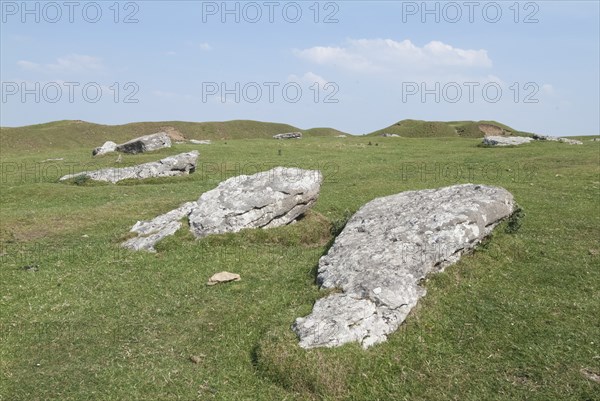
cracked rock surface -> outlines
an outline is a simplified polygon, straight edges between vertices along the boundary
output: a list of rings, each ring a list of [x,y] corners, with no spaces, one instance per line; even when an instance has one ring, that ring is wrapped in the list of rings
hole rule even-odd
[[[171,140],[167,133],[163,132],[160,132],[155,134],[147,135],[134,139],[122,144],[116,146],[116,150],[120,152],[132,154],[142,153],[150,151],[154,151],[159,149],[171,147]]]
[[[101,146],[94,149],[92,153],[93,156],[98,156],[117,151],[116,150],[118,145],[114,142],[110,141],[107,141]]]
[[[542,140],[559,142],[566,143],[570,145],[581,145],[584,143],[582,141],[567,138],[559,137],[547,136],[535,134],[534,133],[533,138],[536,140]]]
[[[237,232],[246,228],[270,228],[289,224],[309,209],[318,198],[322,177],[319,171],[290,168],[278,167],[271,170],[251,175],[243,175],[231,178],[219,184],[218,187],[201,195],[197,202],[199,206],[192,211],[189,218],[191,231],[198,239],[210,234],[217,234],[229,232]]]
[[[542,135],[535,134],[531,137],[513,136],[486,136],[483,140],[483,145],[494,146],[509,146],[514,145],[514,146],[535,141],[550,141],[566,143],[572,145],[581,145],[584,143],[578,140],[559,137],[546,136]]]
[[[483,144],[490,146],[514,146],[527,143],[534,141],[534,138],[529,137],[513,136],[486,136],[483,140]]]
[[[148,151],[152,151],[164,148],[168,148],[172,145],[171,140],[168,134],[164,132],[158,132],[160,133],[151,134],[136,138],[122,144],[117,144],[111,141],[107,141],[100,147],[95,148],[92,152],[93,157],[117,151],[120,152],[132,154],[143,153]]]
[[[502,188],[466,184],[436,189],[405,192],[373,200],[362,207],[349,221],[328,252],[319,262],[317,281],[323,290],[335,288],[343,291],[317,300],[310,315],[296,320],[292,327],[299,337],[301,347],[306,348],[339,346],[349,342],[358,342],[365,348],[386,340],[388,335],[396,330],[426,291],[419,283],[429,274],[440,271],[459,260],[462,254],[469,251],[490,233],[498,223],[513,214],[514,204],[512,195]]]
[[[155,162],[146,163],[131,167],[117,168],[107,168],[95,171],[83,172],[62,176],[59,181],[71,179],[80,176],[86,176],[93,180],[114,183],[127,179],[140,179],[177,176],[186,175],[194,172],[199,154],[197,150],[190,152],[168,157]]]
[[[278,167],[271,170],[248,176],[244,175],[231,178],[221,183],[214,189],[205,193],[195,202],[188,202],[174,210],[159,216],[150,221],[138,221],[130,231],[139,235],[126,241],[121,246],[133,250],[155,251],[154,245],[167,236],[172,235],[182,226],[180,220],[188,216],[192,233],[198,238],[211,234],[237,232],[245,228],[269,228],[289,224],[305,213],[318,198],[322,177],[319,171]]]
[[[291,133],[287,133],[277,134],[272,137],[275,139],[301,139],[302,137],[302,133],[298,132],[293,132]]]
[[[161,240],[168,236],[172,235],[182,227],[180,220],[189,215],[193,209],[197,206],[197,202],[186,202],[178,208],[162,215],[158,216],[150,221],[138,221],[129,232],[138,233],[137,237],[132,238],[124,242],[122,245],[125,248],[133,250],[143,250],[151,252],[155,252],[154,245]]]

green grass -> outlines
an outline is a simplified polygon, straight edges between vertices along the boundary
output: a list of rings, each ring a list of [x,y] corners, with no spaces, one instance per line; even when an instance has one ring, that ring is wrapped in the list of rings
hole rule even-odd
[[[198,169],[191,176],[111,185],[87,183],[81,186],[55,182],[61,174],[115,165],[116,154],[91,159],[90,147],[103,141],[95,137],[78,140],[72,132],[66,132],[64,149],[57,128],[43,135],[36,127],[20,129],[23,140],[36,144],[31,152],[2,130],[2,164],[0,218],[0,401],[71,400],[470,400],[600,400],[600,386],[582,375],[582,368],[600,374],[600,194],[599,143],[586,141],[582,146],[540,142],[511,148],[480,148],[476,138],[346,138],[314,137],[292,142],[257,139],[223,140],[201,148]],[[295,318],[310,313],[314,301],[323,295],[314,284],[317,261],[349,215],[373,198],[408,190],[437,187],[468,182],[502,186],[511,191],[525,212],[515,233],[508,233],[508,222],[497,228],[492,237],[473,254],[426,281],[427,295],[388,342],[363,350],[354,344],[334,349],[301,350],[290,327]],[[268,169],[277,165],[322,169],[325,178],[319,200],[307,217],[292,225],[270,230],[250,230],[196,241],[186,229],[158,244],[156,254],[127,252],[118,246],[136,220],[152,218],[200,195],[230,176]],[[143,155],[124,155],[122,165],[131,165],[197,148],[192,145],[176,145],[170,149]],[[224,270],[241,274],[242,281],[211,287],[204,285],[213,273]],[[44,159],[63,157],[64,161],[40,163]]]

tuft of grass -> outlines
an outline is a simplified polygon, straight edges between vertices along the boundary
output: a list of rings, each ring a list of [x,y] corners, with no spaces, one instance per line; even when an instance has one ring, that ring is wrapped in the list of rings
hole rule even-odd
[[[353,214],[350,210],[346,209],[343,212],[342,216],[337,219],[332,223],[331,228],[331,234],[333,237],[337,237],[343,230]]]
[[[77,176],[73,179],[73,184],[80,186],[88,184],[91,180],[87,175],[82,174]]]
[[[523,221],[526,215],[524,211],[520,206],[516,205],[513,214],[509,218],[507,224],[506,229],[505,229],[507,233],[512,234],[518,232],[522,225]]]
[[[295,343],[295,335],[287,328],[279,328],[266,333],[253,351],[253,358],[257,371],[273,382],[277,383],[291,393],[296,394],[302,399],[308,400],[337,399],[345,399],[350,396],[350,387],[348,382],[351,375],[351,371],[354,367],[352,363],[342,364],[334,356],[335,350],[322,349],[304,350]]]

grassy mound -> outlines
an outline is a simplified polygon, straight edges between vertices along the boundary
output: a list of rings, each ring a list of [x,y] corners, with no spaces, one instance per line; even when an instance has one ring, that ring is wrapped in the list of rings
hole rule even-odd
[[[388,127],[369,134],[369,136],[378,136],[385,133],[390,134],[395,134],[404,137],[420,138],[437,137],[453,137],[480,138],[487,134],[492,135],[522,135],[529,136],[530,134],[518,131],[506,125],[493,121],[458,121],[444,122],[413,120],[403,120]]]
[[[11,128],[7,127],[0,128],[0,135],[1,147],[10,149],[14,151],[34,151],[40,149],[70,149],[80,147],[87,147],[90,151],[94,147],[99,146],[106,141],[121,143],[139,136],[165,131],[175,140],[196,139],[222,140],[237,139],[269,139],[275,134],[291,132],[301,132],[307,137],[319,136],[323,137],[344,134],[337,130],[329,128],[317,128],[305,130],[286,124],[275,123],[246,120],[238,120],[222,122],[183,122],[179,121],[157,122],[141,122],[122,125],[101,125],[78,120],[65,120],[29,126]]]

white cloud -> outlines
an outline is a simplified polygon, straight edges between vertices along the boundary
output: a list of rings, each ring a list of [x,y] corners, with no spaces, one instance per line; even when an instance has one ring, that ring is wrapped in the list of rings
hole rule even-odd
[[[390,39],[360,39],[356,40],[350,39],[344,47],[327,47],[319,46],[301,50],[294,50],[295,55],[310,62],[322,65],[330,65],[354,71],[365,72],[375,72],[392,71],[400,69],[415,69],[445,67],[492,67],[492,62],[488,55],[486,50],[468,50],[457,48],[439,41],[432,41],[420,48],[407,39],[400,42]]]
[[[375,65],[361,54],[355,53],[348,49],[339,47],[324,47],[319,46],[302,50],[295,50],[294,53],[299,57],[317,64],[324,65],[332,65],[350,69],[353,70],[366,71],[375,69]]]
[[[293,74],[288,77],[288,81],[293,82],[301,82],[306,83],[310,85],[316,83],[317,83],[322,87],[329,82],[326,79],[312,72],[308,72],[300,76]]]
[[[203,42],[198,45],[200,49],[204,51],[208,51],[212,50],[212,46],[209,44],[205,42]]]
[[[168,56],[174,56],[178,54],[174,51],[168,51],[164,54]]]
[[[556,94],[555,88],[550,84],[543,84],[541,87],[541,89],[542,93],[546,95],[553,96]]]
[[[17,65],[23,69],[32,71],[57,72],[79,72],[98,71],[104,68],[100,58],[84,55],[71,54],[66,56],[57,58],[56,62],[45,64],[37,63],[26,60],[21,60],[17,62]]]

